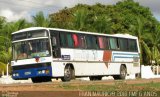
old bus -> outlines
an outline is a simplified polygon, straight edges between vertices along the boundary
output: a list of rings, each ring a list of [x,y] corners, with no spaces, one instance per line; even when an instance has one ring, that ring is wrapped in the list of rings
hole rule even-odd
[[[126,34],[103,34],[87,32],[70,30],[53,28],[33,27],[29,28],[23,29],[22,30],[12,33],[12,41],[13,59],[11,63],[13,71],[12,78],[18,80],[31,78],[33,82],[44,82],[51,81],[52,77],[57,79],[60,78],[64,81],[69,81],[74,78],[81,77],[88,77],[92,80],[101,80],[105,76],[113,76],[114,79],[125,79],[126,75],[132,74],[136,74],[140,72],[140,51],[139,47],[138,38],[134,36]]]

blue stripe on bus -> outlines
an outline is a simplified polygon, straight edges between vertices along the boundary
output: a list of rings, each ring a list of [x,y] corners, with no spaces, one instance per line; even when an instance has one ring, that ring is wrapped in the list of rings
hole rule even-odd
[[[115,56],[114,59],[117,58],[132,58],[134,57],[130,57],[122,56]]]
[[[115,61],[115,58],[129,58],[138,57],[139,59],[139,54],[135,54],[123,53],[113,53],[112,56],[113,61]],[[121,56],[123,55],[128,55],[126,56]]]
[[[117,54],[118,55],[132,55],[135,56],[133,55],[139,56],[139,54],[135,54],[123,53],[113,53],[113,55]]]
[[[49,67],[34,68],[26,69],[18,70],[14,70],[12,74],[15,74],[16,73],[17,74],[18,72],[19,76],[14,76],[12,75],[12,78],[15,79],[25,79],[35,77],[48,76],[50,76],[51,78],[52,74],[52,70],[51,66],[47,66]],[[39,72],[41,70],[49,70],[49,73],[47,74],[38,74],[38,70]],[[31,74],[26,74],[24,73],[28,73],[27,72]]]

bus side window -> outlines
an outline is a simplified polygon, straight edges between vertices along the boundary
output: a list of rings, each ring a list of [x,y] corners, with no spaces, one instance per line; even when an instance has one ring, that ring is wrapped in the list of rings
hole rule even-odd
[[[77,34],[72,34],[72,37],[74,42],[74,46],[76,49],[79,45],[78,37]]]
[[[105,42],[104,46],[105,44],[105,49],[108,50],[110,49],[109,42],[109,38],[107,37],[104,38],[104,44]]]
[[[86,35],[86,41],[87,49],[93,49],[94,48],[93,45],[96,45],[94,43],[91,35]]]
[[[99,36],[98,38],[99,46],[100,49],[104,49],[108,50],[109,49],[109,45],[108,43],[109,39],[106,37]]]
[[[99,47],[100,49],[104,49],[104,44],[103,37],[98,37]]]
[[[96,36],[91,36],[92,38],[92,48],[95,49],[99,49],[99,44]]]
[[[79,43],[79,48],[85,48],[86,47],[85,44],[85,36],[83,35],[79,35],[78,39]]]
[[[127,39],[121,38],[119,38],[119,42],[120,50],[124,51],[128,51],[128,43]]]
[[[67,45],[67,40],[66,42],[67,38],[66,40],[66,35],[63,31],[61,34],[60,32],[60,46],[62,47],[66,47]]]
[[[74,48],[74,42],[73,41],[72,34],[71,33],[67,33],[67,41],[68,45],[67,46],[72,48],[73,46]]]
[[[136,52],[134,51],[138,51],[137,46],[136,40],[130,39],[129,39],[128,43],[129,47],[129,51]]]
[[[117,38],[115,38],[111,37],[110,40],[110,49],[115,50],[119,50],[118,42]]]

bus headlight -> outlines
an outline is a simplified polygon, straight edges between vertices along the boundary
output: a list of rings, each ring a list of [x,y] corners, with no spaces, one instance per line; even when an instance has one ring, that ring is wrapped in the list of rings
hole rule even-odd
[[[42,74],[42,73],[41,69],[39,72],[38,70],[38,74]]]
[[[16,76],[19,76],[18,72],[17,74],[16,72]]]
[[[45,74],[45,70],[42,70],[42,74]]]
[[[13,76],[15,77],[16,75],[14,72]]]
[[[49,74],[49,70],[48,69],[46,70],[40,70],[39,69],[38,74]]]
[[[18,77],[20,75],[17,73],[13,73],[13,77]]]

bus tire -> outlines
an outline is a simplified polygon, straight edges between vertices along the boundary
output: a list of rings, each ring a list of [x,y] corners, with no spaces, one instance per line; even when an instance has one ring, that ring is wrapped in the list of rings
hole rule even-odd
[[[125,65],[121,65],[120,70],[120,75],[113,75],[113,78],[116,80],[121,80],[119,79],[124,80],[126,77],[127,73],[127,69]]]
[[[72,75],[73,71],[70,65],[69,65],[65,67],[64,72],[64,77],[63,77],[60,79],[64,82],[70,81],[72,79],[73,75],[73,73]]]

